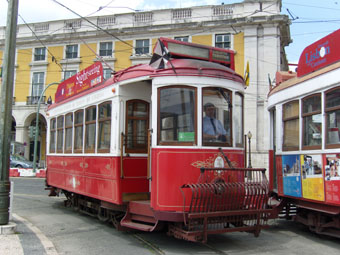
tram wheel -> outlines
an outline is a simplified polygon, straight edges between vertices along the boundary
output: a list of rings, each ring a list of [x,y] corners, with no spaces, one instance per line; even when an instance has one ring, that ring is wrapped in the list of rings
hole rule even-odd
[[[110,222],[112,222],[113,226],[117,229],[119,230],[121,227],[120,223],[123,218],[125,214],[126,213],[120,212],[110,212],[109,214]]]
[[[109,219],[109,217],[107,209],[100,207],[99,206],[98,211],[97,217],[100,221],[105,222],[107,222]]]
[[[74,194],[73,195],[71,201],[72,199],[72,207],[74,211],[78,212],[79,210],[79,206],[78,195]]]

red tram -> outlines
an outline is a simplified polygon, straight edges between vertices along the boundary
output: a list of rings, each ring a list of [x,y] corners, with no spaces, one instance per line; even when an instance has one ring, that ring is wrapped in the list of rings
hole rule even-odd
[[[112,78],[103,81],[101,63],[96,63],[61,83],[57,89],[55,101],[48,109],[48,130],[47,185],[53,195],[63,192],[66,196],[68,205],[106,221],[110,221],[118,228],[151,231],[167,226],[169,235],[188,240],[206,242],[209,234],[237,231],[253,232],[256,237],[266,225],[269,211],[267,207],[269,186],[263,169],[248,169],[244,167],[245,153],[243,137],[243,101],[244,81],[234,70],[234,52],[227,50],[161,38],[155,47],[155,51],[166,50],[171,57],[163,68],[156,69],[147,64],[136,65],[115,73]]]
[[[340,237],[340,99],[340,54],[338,46],[340,42],[340,29],[306,47],[300,57],[296,73],[278,72],[276,78],[276,86],[270,91],[268,99],[268,109],[270,113],[271,125],[270,129],[272,145],[270,152],[271,164],[270,168],[271,178],[271,188],[281,201],[280,208],[286,207],[286,215],[293,215],[294,219],[306,225],[316,233]],[[289,208],[294,208],[294,212]]]

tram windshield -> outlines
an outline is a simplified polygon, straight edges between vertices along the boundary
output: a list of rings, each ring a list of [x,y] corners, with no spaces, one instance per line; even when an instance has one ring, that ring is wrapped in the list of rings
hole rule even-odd
[[[203,109],[202,130],[203,144],[206,145],[227,144],[231,145],[231,94],[229,91],[218,88],[204,88],[202,94],[203,92]]]
[[[186,145],[194,144],[196,139],[195,127],[196,119],[195,115],[196,103],[196,88],[190,87],[173,87],[162,88],[160,91],[160,96],[159,100],[160,108],[159,144],[176,143]]]

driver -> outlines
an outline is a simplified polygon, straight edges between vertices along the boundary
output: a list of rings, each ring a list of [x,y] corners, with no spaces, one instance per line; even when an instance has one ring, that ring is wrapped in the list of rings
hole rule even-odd
[[[226,138],[227,132],[224,128],[220,120],[216,119],[215,116],[216,109],[214,105],[214,104],[207,102],[204,106],[205,117],[203,119],[203,140],[206,141],[217,141],[226,142]]]

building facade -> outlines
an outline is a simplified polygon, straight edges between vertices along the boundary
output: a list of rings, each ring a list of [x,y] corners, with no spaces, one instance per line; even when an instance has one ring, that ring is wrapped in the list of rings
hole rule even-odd
[[[252,132],[252,167],[267,167],[268,158],[269,138],[267,134],[268,127],[267,98],[269,87],[268,76],[273,77],[278,70],[288,70],[284,47],[291,43],[288,16],[281,14],[281,0],[246,0],[240,3],[227,5],[200,6],[188,8],[155,10],[144,12],[138,12],[74,19],[51,21],[40,23],[18,25],[17,34],[15,77],[13,108],[12,140],[23,145],[25,158],[33,159],[33,147],[32,126],[34,126],[38,100],[41,93],[48,84],[64,80],[97,61],[103,61],[105,79],[110,77],[112,72],[120,70],[139,63],[148,63],[151,59],[153,47],[159,37],[166,37],[201,44],[231,49],[235,51],[235,71],[243,76],[248,61],[251,79],[245,95],[245,130]],[[40,111],[39,128],[39,161],[42,166],[45,160],[46,128],[46,117],[47,99],[51,98],[54,102],[54,96],[57,86],[51,86],[45,93]],[[4,47],[5,27],[0,27],[0,65],[2,65]]]

